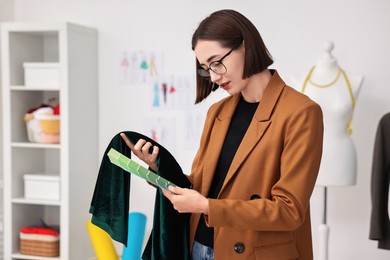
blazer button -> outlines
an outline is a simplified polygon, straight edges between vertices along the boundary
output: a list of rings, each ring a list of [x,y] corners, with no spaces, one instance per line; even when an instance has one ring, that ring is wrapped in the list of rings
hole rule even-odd
[[[257,194],[253,194],[250,198],[250,200],[260,199],[261,197],[261,196]]]
[[[236,252],[240,254],[243,253],[245,249],[245,245],[243,243],[239,242],[237,242],[234,246],[235,253]]]

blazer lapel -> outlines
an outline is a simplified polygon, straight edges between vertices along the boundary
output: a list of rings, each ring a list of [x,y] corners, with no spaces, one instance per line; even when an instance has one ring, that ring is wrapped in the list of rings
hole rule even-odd
[[[203,175],[202,185],[205,189],[201,191],[202,195],[207,196],[214,176],[214,172],[216,168],[225,138],[232,118],[237,105],[241,95],[237,95],[232,97],[227,102],[220,114],[215,118],[213,128],[211,133],[210,142],[208,148],[206,157],[207,159],[204,164],[204,172],[207,173]]]
[[[263,95],[263,97],[257,109],[250,125],[235,155],[228,172],[221,190],[220,194],[232,178],[236,173],[240,166],[261,139],[264,134],[271,123],[271,118],[272,112],[285,85],[285,84],[276,71],[270,70],[273,75]],[[224,132],[223,138],[225,137],[227,130],[227,128]],[[225,127],[229,128],[229,124]],[[222,146],[224,140],[222,140]],[[219,155],[220,149],[217,155]]]

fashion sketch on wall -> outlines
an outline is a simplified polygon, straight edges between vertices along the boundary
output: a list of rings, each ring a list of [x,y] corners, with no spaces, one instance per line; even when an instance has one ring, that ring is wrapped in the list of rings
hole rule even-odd
[[[162,52],[144,51],[136,51],[124,50],[119,55],[119,59],[117,63],[118,67],[118,80],[119,85],[141,85],[148,84],[153,81],[157,78],[163,75],[163,69],[164,65]]]

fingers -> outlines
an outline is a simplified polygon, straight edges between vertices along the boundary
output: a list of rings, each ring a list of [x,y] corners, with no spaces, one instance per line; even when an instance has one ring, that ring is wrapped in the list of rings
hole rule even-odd
[[[176,189],[175,187],[170,185],[168,188],[168,190],[164,189],[162,189],[162,192],[166,198],[168,198],[172,203],[172,198],[176,195],[178,195],[174,192]]]
[[[135,155],[140,159],[146,163],[155,171],[157,170],[156,161],[159,151],[159,147],[157,146],[153,146],[153,144],[143,139],[139,139],[136,144],[133,144],[127,137],[124,133],[120,133],[121,137],[125,141],[126,145],[130,148],[134,155]]]
[[[153,148],[148,150],[148,151],[149,157],[148,155],[149,161],[149,162],[153,163],[155,162],[157,157],[159,153],[159,147],[157,146],[153,146]],[[149,153],[150,152],[151,149],[151,153]]]
[[[176,194],[181,194],[179,192],[180,188],[179,187],[175,187],[171,185],[168,187],[168,188],[171,193]]]
[[[142,139],[139,139],[137,143],[134,146],[133,153],[135,153],[139,158],[143,160],[147,163],[153,163],[155,162],[159,152],[159,148],[157,146],[153,146],[152,143],[146,141]]]
[[[168,186],[168,190],[161,189],[164,195],[172,204],[174,209],[180,213],[201,213],[209,211],[208,210],[205,205],[204,207],[203,205],[205,199],[208,202],[206,198],[201,195],[196,191],[185,188],[176,187],[172,186]]]
[[[137,143],[135,145],[127,138],[126,134],[122,133],[120,133],[120,135],[125,142],[128,147],[132,150],[132,152],[138,156],[139,155],[144,155],[156,153],[158,154],[158,147],[155,148],[157,148],[156,152],[155,149],[150,142],[147,142],[143,139],[139,139]]]
[[[120,135],[125,142],[128,147],[132,150],[134,149],[134,146],[124,133],[120,133]]]
[[[149,154],[149,150],[153,149],[152,146],[153,145],[149,142],[144,141],[146,140],[140,139],[139,140],[136,144],[135,147],[136,150],[140,150],[142,153],[143,154]]]
[[[162,188],[162,192],[165,197],[169,200],[171,201],[171,200],[174,195],[173,193],[167,190],[163,189]]]

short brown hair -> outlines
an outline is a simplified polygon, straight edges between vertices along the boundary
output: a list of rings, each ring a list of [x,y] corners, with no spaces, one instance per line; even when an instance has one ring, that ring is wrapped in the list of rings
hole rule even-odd
[[[192,38],[192,50],[194,50],[199,40],[206,40],[219,41],[222,47],[231,48],[238,48],[244,41],[245,53],[245,58],[243,74],[242,78],[244,79],[262,71],[270,66],[274,62],[262,39],[258,30],[248,18],[236,11],[226,9],[224,10],[216,11],[203,20],[195,31]],[[205,99],[211,92],[216,90],[219,87],[208,79],[203,77],[196,73],[196,78],[197,83],[195,104],[199,103]],[[196,58],[196,72],[202,68]]]

